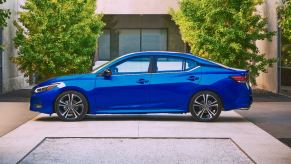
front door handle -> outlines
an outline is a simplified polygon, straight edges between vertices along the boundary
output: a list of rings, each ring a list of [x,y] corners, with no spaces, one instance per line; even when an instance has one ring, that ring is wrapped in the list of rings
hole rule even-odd
[[[149,80],[141,79],[140,78],[137,82],[137,83],[144,84],[149,82]]]
[[[195,76],[190,76],[189,75],[188,80],[192,81],[199,80],[199,77]]]

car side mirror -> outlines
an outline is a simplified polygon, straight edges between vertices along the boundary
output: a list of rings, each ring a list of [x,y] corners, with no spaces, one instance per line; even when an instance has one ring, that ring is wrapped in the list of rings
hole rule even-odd
[[[110,77],[112,74],[112,73],[111,69],[108,68],[106,69],[102,72],[102,76],[106,77]]]

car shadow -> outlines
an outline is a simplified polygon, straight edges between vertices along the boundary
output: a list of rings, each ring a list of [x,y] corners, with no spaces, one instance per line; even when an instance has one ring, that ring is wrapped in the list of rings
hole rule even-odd
[[[81,121],[173,121],[192,122],[197,122],[189,115],[153,115],[145,114],[141,114],[139,115],[88,115]],[[231,116],[221,116],[213,123],[218,122],[248,122],[244,118]],[[37,121],[55,122],[59,121],[62,122],[57,116],[53,115],[54,116],[50,116],[40,117],[34,120]]]

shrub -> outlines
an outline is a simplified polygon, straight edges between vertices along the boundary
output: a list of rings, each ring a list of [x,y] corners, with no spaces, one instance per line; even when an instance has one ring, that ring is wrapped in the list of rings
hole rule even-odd
[[[12,61],[17,64],[19,68],[24,74],[26,76],[32,77],[33,74],[37,75],[38,82],[54,76],[87,72],[91,69],[93,54],[96,48],[98,38],[104,25],[102,21],[102,15],[95,14],[96,4],[96,0],[26,0],[25,4],[21,7],[24,11],[20,13],[18,21],[14,23],[17,29],[17,33],[14,40],[15,44],[18,49],[18,56],[12,58]]]
[[[176,22],[181,32],[182,38],[190,47],[192,53],[204,57],[231,67],[246,69],[250,71],[251,82],[255,84],[255,77],[259,75],[260,71],[266,72],[266,67],[271,66],[275,59],[267,59],[264,55],[260,53],[256,44],[257,40],[271,39],[275,32],[269,32],[266,28],[266,20],[256,13],[256,9],[255,6],[263,2],[251,0],[180,0],[180,9],[175,11],[171,10],[172,19]]]

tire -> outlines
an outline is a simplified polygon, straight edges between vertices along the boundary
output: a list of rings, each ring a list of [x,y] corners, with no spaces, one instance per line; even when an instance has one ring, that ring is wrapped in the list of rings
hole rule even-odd
[[[196,121],[204,122],[208,122],[215,121],[219,116],[221,112],[222,108],[222,104],[220,98],[215,93],[208,91],[203,91],[198,93],[193,96],[189,105],[189,109],[192,116]]]
[[[88,111],[88,104],[87,100],[81,93],[74,91],[65,91],[58,96],[55,102],[54,107],[55,111],[60,119],[64,121],[79,121],[83,119],[87,113]]]

